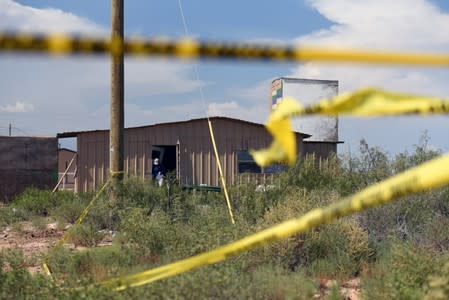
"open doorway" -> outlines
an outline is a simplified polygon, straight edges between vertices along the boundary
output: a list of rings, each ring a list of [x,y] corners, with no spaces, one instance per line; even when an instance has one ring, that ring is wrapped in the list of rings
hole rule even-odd
[[[176,175],[177,159],[177,154],[176,156],[177,150],[176,151],[177,147],[176,145],[153,145],[152,150],[152,161],[153,159],[158,158],[160,162],[165,168],[168,172],[175,172]]]

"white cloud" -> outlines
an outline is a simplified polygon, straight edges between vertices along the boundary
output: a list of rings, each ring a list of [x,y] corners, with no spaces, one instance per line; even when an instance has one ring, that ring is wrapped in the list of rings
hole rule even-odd
[[[318,45],[330,47],[373,49],[418,52],[447,52],[449,48],[449,15],[426,0],[400,0],[396,1],[380,0],[357,1],[353,0],[336,0],[332,1],[310,0],[310,5],[335,24],[330,27],[308,35],[298,37],[294,42],[305,45]],[[366,86],[376,86],[397,91],[445,97],[449,97],[449,87],[447,83],[447,72],[439,69],[362,65],[305,63],[291,70],[290,76],[295,77],[339,80],[341,91],[353,90]],[[382,118],[368,119],[342,118],[340,124],[340,139],[346,140],[347,145],[358,144],[358,140],[363,137],[373,144],[381,146],[393,152],[401,151],[417,142],[420,134],[427,128],[434,141],[438,139],[441,148],[449,149],[449,145],[441,133],[440,128],[449,126],[449,119],[445,117],[432,118],[408,117],[399,118]]]
[[[65,131],[105,128],[109,127],[110,67],[109,56],[99,57],[86,56],[72,57],[56,57],[0,54],[0,108],[0,126],[5,122],[13,122],[17,126],[37,135],[54,135],[58,132]],[[127,107],[133,107],[129,111],[125,110],[125,119],[128,126],[152,123],[144,113],[162,98],[168,95],[176,95],[193,91],[205,83],[191,79],[193,74],[191,64],[181,61],[161,59],[125,58],[125,100]],[[106,35],[109,30],[89,20],[61,10],[50,8],[38,9],[9,0],[0,0],[0,30],[14,30],[18,31],[79,33],[89,35]],[[13,109],[8,104],[22,102],[34,106],[33,114],[10,115]],[[29,111],[31,106],[25,106],[22,108]],[[170,115],[164,117],[173,120]],[[158,119],[165,116],[158,115]],[[19,105],[16,110],[21,109]]]
[[[229,94],[233,95],[237,95],[241,98],[247,100],[245,101],[256,103],[260,105],[261,99],[265,99],[268,106],[268,100],[271,96],[270,85],[271,87],[271,82],[273,78],[268,79],[270,80],[265,80],[258,83],[254,86],[249,89],[241,87],[235,88],[229,90]]]
[[[298,42],[317,45],[386,49],[417,50],[446,50],[449,43],[447,36],[449,28],[449,15],[440,10],[428,0],[397,0],[393,1],[383,0],[366,0],[362,1],[352,0],[336,0],[332,1],[318,0],[309,0],[308,3],[329,20],[336,23],[329,28],[298,38]]]
[[[223,116],[246,120],[258,123],[262,123],[266,121],[266,117],[268,113],[268,105],[264,106],[259,105],[255,106],[246,107],[240,104],[236,101],[231,101],[229,102],[223,102],[219,103],[213,102],[208,104],[208,114],[211,116]]]
[[[399,50],[411,52],[415,51],[446,52],[449,48],[449,15],[441,11],[427,0],[399,0],[395,1],[381,0],[368,0],[364,1],[346,0],[325,1],[321,0],[309,0],[310,5],[335,24],[329,28],[297,38],[294,42],[305,45],[319,45],[329,47],[346,48],[353,47],[365,49]],[[399,90],[445,96],[449,96],[449,89],[444,82],[447,75],[438,71],[421,68],[392,67],[365,65],[356,66],[352,65],[306,63],[299,66],[291,71],[290,76],[312,78],[339,79],[341,91],[352,90],[362,86],[370,85]]]
[[[372,49],[417,52],[449,52],[449,14],[444,12],[427,0],[331,0],[308,0],[307,2],[321,14],[333,23],[330,27],[293,39],[294,44],[341,48]],[[317,79],[338,80],[340,92],[353,90],[368,86],[375,86],[400,92],[406,92],[445,97],[449,97],[448,75],[446,70],[434,68],[419,68],[378,65],[365,65],[326,63],[302,63],[293,68],[284,76],[291,77]],[[445,117],[426,118],[414,117],[403,117],[399,118],[378,118],[370,119],[340,118],[340,138],[347,143],[342,147],[357,147],[359,139],[364,136],[372,145],[379,145],[393,152],[401,151],[417,142],[420,134],[427,129],[434,142],[438,142],[441,148],[449,149],[449,142],[440,128],[449,128],[449,118]],[[245,94],[258,93],[263,98],[259,84],[247,90]]]
[[[208,106],[208,114],[212,116],[221,116],[225,115],[231,111],[235,111],[235,110],[240,108],[236,101],[230,101],[232,102],[216,103],[210,103]]]
[[[9,104],[5,105],[0,105],[0,112],[17,113],[28,112],[33,110],[33,105],[29,103],[19,102],[17,102],[13,105]]]
[[[43,9],[39,9],[17,3],[11,0],[0,0],[0,28],[3,30],[7,30],[39,32],[52,32],[56,30],[59,32],[76,33],[88,33],[94,35],[103,35],[108,32],[102,27],[86,19],[58,9],[49,8]]]

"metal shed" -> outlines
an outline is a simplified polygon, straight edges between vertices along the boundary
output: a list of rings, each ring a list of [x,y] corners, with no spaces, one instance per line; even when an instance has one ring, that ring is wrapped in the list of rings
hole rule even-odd
[[[57,183],[57,150],[58,148],[57,139],[53,137],[14,137],[0,136],[0,201],[10,199],[27,188],[31,187],[42,188],[51,188]]]
[[[124,129],[124,171],[128,176],[151,177],[152,159],[159,157],[168,170],[174,171],[181,184],[192,185],[204,184],[209,185],[219,185],[219,174],[206,118],[178,122],[164,123]],[[249,149],[267,147],[272,142],[272,137],[263,125],[242,120],[224,117],[210,117],[213,127],[220,159],[227,182],[235,182],[239,172],[263,172],[251,160],[247,153]],[[109,172],[109,130],[96,130],[92,131],[68,132],[58,134],[57,138],[65,138],[76,137],[78,154],[76,179],[77,191],[84,192],[97,188],[107,179]],[[297,133],[297,150],[300,156],[303,152],[303,139],[311,136],[303,133]]]

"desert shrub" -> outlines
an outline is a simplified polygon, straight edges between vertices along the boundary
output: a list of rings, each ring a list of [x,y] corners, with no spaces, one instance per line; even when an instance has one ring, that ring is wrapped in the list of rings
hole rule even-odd
[[[433,239],[433,243],[446,247],[448,236],[442,231],[438,232],[437,235],[433,235],[435,229],[435,223],[443,224],[448,221],[449,216],[445,215],[449,204],[447,196],[447,189],[438,189],[427,192],[412,195],[382,206],[368,210],[360,214],[359,220],[363,228],[368,231],[371,239],[376,242],[380,242],[383,240],[392,236],[405,240],[412,240],[416,242],[428,243],[429,239]]]
[[[10,225],[15,222],[25,220],[26,216],[22,215],[23,212],[9,206],[0,206],[0,228],[3,227]]]
[[[129,208],[119,213],[121,222],[119,227],[120,235],[117,242],[127,246],[136,250],[140,253],[141,260],[143,261],[147,260],[151,262],[157,260],[164,250],[166,238],[171,234],[169,225],[169,219],[162,211],[158,210],[154,211],[153,215],[149,216],[146,209],[140,208]]]
[[[296,254],[299,263],[299,267],[305,267],[313,275],[317,277],[332,278],[350,278],[359,274],[362,270],[362,266],[367,265],[373,253],[373,249],[370,248],[367,235],[358,225],[354,220],[343,220],[335,223],[319,227],[318,229],[313,231],[304,238],[302,246]]]
[[[280,186],[271,186],[264,190],[258,190],[256,185],[252,183],[243,183],[233,188],[231,192],[233,202],[236,213],[238,217],[243,219],[250,224],[256,223],[265,213],[269,208],[274,205],[284,196]]]
[[[39,273],[34,274],[30,274],[26,267],[26,260],[21,250],[14,249],[4,250],[0,252],[0,265],[4,267],[0,269],[0,298],[3,299],[123,299],[123,295],[109,288],[93,285],[90,277],[85,274],[80,274],[70,273],[71,276],[61,276],[61,274],[54,271],[63,270],[57,268],[52,259],[52,271],[56,279],[55,281],[49,280],[49,278]],[[63,251],[65,254],[58,258],[64,260],[60,266],[65,265],[64,270],[67,271],[73,270],[75,260],[71,260],[67,249],[60,248],[51,254],[61,255]],[[120,256],[114,255],[112,260],[112,257],[107,260],[113,264],[117,261],[123,262]],[[101,261],[101,255],[99,260]]]
[[[410,168],[414,167],[438,156],[441,154],[441,150],[434,149],[429,146],[430,138],[426,130],[420,137],[418,143],[413,146],[413,150],[412,154],[407,151],[397,154],[391,162],[392,168],[394,173],[402,172]]]
[[[142,287],[140,294],[147,298],[172,299],[311,299],[314,293],[315,288],[315,284],[301,273],[292,273],[286,272],[280,268],[271,265],[261,266],[250,272],[243,272],[240,267],[232,259],[216,265],[207,266],[161,281],[157,281],[147,286]]]
[[[47,216],[51,215],[53,216],[65,218],[68,222],[74,222],[87,203],[87,196],[90,194],[83,195],[75,194],[69,191],[58,191],[54,193],[47,190],[42,190],[31,188],[26,190],[15,198],[11,206],[14,210],[16,215],[24,219],[30,219],[33,215]]]
[[[246,219],[252,221],[257,220],[257,210],[255,209],[256,205],[261,204],[255,200],[257,196],[256,187],[256,183],[238,183],[238,184],[230,188],[230,196],[233,202],[233,206],[235,209],[238,217]],[[262,215],[265,210],[264,205],[260,205],[262,208]]]
[[[283,189],[294,186],[304,188],[308,190],[321,189],[330,189],[338,191],[345,191],[349,188],[350,184],[345,177],[346,173],[340,161],[335,154],[331,154],[328,158],[319,160],[313,155],[308,155],[302,158],[300,158],[296,164],[281,175],[281,189]]]
[[[447,261],[447,256],[443,262],[441,266],[436,269],[433,274],[428,277],[426,286],[425,287],[425,295],[424,300],[444,300],[449,298],[449,264]]]
[[[0,299],[22,299],[41,298],[45,298],[45,295],[51,291],[51,285],[44,276],[38,274],[34,276],[30,274],[26,268],[26,262],[23,253],[20,249],[8,249],[0,252]]]
[[[38,216],[31,218],[31,222],[33,230],[35,230],[39,232],[43,232],[47,229],[47,225],[48,221],[47,218],[39,216]]]
[[[56,197],[50,191],[46,190],[42,190],[34,188],[29,188],[19,195],[13,200],[12,207],[25,212],[30,215],[41,215],[45,216],[49,214],[50,209],[57,205]]]
[[[93,247],[98,245],[98,244],[103,238],[105,234],[103,232],[99,232],[92,224],[77,224],[79,225],[72,226],[69,230],[68,234],[68,238],[75,246]]]
[[[349,277],[357,275],[373,258],[374,251],[369,242],[367,233],[360,226],[355,218],[346,218],[285,239],[281,241],[268,244],[247,254],[244,254],[250,266],[256,266],[262,263],[280,264],[287,270],[296,271],[300,270],[314,276]],[[287,194],[286,199],[266,212],[263,219],[259,220],[257,228],[261,228],[277,224],[288,219],[299,217],[311,209],[324,206],[337,200],[339,194],[326,190],[308,192],[302,188],[292,189]]]
[[[69,223],[73,223],[77,220],[81,213],[90,201],[91,197],[90,193],[86,194],[75,194],[71,192],[67,191],[60,191],[56,193],[57,201],[56,205],[50,209],[50,215],[59,217]]]
[[[254,299],[312,299],[317,291],[317,283],[301,271],[295,272],[290,272],[278,266],[268,264],[257,267],[251,274],[251,280],[254,284],[249,287],[248,296]]]
[[[72,251],[66,247],[57,246],[50,249],[43,259],[46,263],[50,269],[51,273],[58,278],[66,280],[69,278],[68,274]]]
[[[91,208],[82,223],[88,223],[92,225],[97,230],[117,230],[120,223],[119,215],[118,215],[121,209],[118,205],[114,205],[111,201],[110,192],[106,191],[98,197]],[[94,198],[92,197],[89,202]]]
[[[449,218],[446,216],[437,215],[430,221],[429,219],[427,223],[422,225],[423,227],[423,233],[419,243],[427,245],[434,247],[432,248],[443,253],[449,251]]]
[[[412,243],[394,240],[389,242],[391,246],[385,246],[377,261],[366,274],[362,277],[362,284],[364,287],[363,294],[365,299],[423,299],[424,292],[428,277],[433,274],[441,263],[440,257],[432,250]]]
[[[167,193],[165,187],[161,188],[155,185],[153,181],[148,180],[137,177],[130,177],[123,180],[116,190],[117,198],[119,199],[117,205],[120,207],[127,207],[131,206],[136,207],[147,208],[150,213],[156,206],[160,206],[166,198]]]
[[[124,248],[113,246],[109,247],[102,247],[74,253],[70,259],[67,272],[73,277],[78,278],[87,276],[96,282],[100,282],[108,278],[114,277],[124,273],[133,265],[132,257],[132,253]]]

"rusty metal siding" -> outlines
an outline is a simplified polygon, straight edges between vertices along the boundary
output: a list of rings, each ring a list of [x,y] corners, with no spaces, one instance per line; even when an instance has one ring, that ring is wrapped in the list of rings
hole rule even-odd
[[[220,185],[220,177],[206,119],[198,119],[185,122],[159,124],[151,126],[125,129],[124,136],[125,147],[124,160],[124,171],[129,176],[150,177],[152,164],[151,156],[153,145],[174,146],[179,142],[179,179],[182,184],[195,184]],[[270,146],[273,139],[263,126],[233,119],[217,117],[211,119],[219,155],[225,177],[229,183],[235,182],[237,178],[237,160],[236,151]],[[98,188],[108,176],[109,168],[109,131],[78,132],[78,191],[86,191]],[[303,151],[302,136],[298,134],[298,152]]]
[[[77,140],[78,148],[77,175],[76,182],[78,191],[84,192],[95,189],[103,183],[107,179],[109,170],[109,135],[105,132],[92,132],[90,133],[84,133],[78,136]]]
[[[331,142],[306,142],[308,141],[304,142],[304,149],[303,151],[304,155],[313,154],[315,155],[316,159],[321,160],[319,159],[324,159],[328,158],[331,153],[337,153],[337,143]]]
[[[26,137],[0,137],[0,200],[8,200],[25,189],[32,186],[39,188],[51,188],[55,186],[58,177],[57,173],[58,161],[58,146],[56,138]]]

